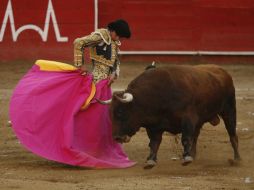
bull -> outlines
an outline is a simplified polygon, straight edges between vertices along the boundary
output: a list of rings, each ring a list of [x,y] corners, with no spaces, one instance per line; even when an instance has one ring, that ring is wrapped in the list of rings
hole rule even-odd
[[[181,141],[183,148],[183,165],[187,165],[195,159],[196,153],[196,146],[200,130],[205,123],[209,122],[213,125],[217,125],[222,117],[234,152],[234,160],[239,161],[240,157],[238,149],[238,138],[236,132],[236,109],[235,90],[232,78],[225,70],[218,66],[214,65],[198,65],[196,66],[173,66],[148,69],[131,81],[126,90],[122,92],[114,92],[112,100],[106,101],[99,101],[102,103],[111,104],[110,110],[112,121],[113,138],[120,143],[129,142],[131,137],[142,127],[146,129],[149,140],[150,153],[148,157],[145,168],[151,168],[157,164],[157,154],[162,138],[163,132],[167,131],[173,134],[182,134]]]

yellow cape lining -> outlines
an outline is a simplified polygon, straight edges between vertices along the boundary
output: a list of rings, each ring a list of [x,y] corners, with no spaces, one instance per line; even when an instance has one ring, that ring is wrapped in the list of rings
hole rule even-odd
[[[55,61],[43,60],[38,60],[34,63],[37,65],[38,65],[41,71],[53,71],[57,72],[70,71],[74,71],[78,69],[74,66],[64,63]],[[91,101],[95,95],[96,91],[96,87],[94,83],[92,81],[91,88],[91,92],[89,96],[86,100],[84,104],[82,105],[81,110],[82,110],[86,109],[89,105]]]
[[[92,82],[91,88],[91,92],[89,96],[86,100],[85,102],[81,108],[81,110],[82,110],[86,109],[89,105],[91,101],[95,95],[96,91],[96,87],[94,83]]]
[[[60,71],[58,72],[65,71],[74,71],[78,69],[74,66],[64,63],[55,61],[43,60],[38,60],[34,63],[39,66],[40,70],[45,71]]]

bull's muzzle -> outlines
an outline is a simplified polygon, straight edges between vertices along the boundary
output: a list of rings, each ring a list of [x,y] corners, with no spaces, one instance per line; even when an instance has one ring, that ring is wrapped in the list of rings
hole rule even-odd
[[[126,135],[122,136],[114,136],[114,140],[120,143],[126,143],[130,142],[131,138],[130,136]]]

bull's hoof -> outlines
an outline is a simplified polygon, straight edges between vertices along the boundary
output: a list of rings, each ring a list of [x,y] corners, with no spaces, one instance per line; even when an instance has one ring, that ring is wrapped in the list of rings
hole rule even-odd
[[[7,121],[7,125],[8,127],[12,127],[12,123],[9,119],[9,121]]]
[[[183,158],[183,160],[182,165],[185,166],[191,163],[192,161],[193,163],[193,158],[191,156],[187,156]]]
[[[147,160],[145,164],[146,164],[144,167],[144,169],[151,169],[152,168],[157,164],[156,161],[152,160]]]
[[[241,159],[233,159],[235,160],[231,159],[228,159],[229,164],[232,166],[239,166],[241,162]]]

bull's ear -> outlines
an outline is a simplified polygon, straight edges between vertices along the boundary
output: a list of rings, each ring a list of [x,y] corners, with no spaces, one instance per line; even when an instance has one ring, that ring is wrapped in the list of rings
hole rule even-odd
[[[112,97],[112,99],[116,99],[114,98],[119,99],[119,97],[122,97],[124,93],[124,91],[114,91]]]
[[[113,94],[113,96],[122,96],[123,95],[125,91],[114,91]]]

